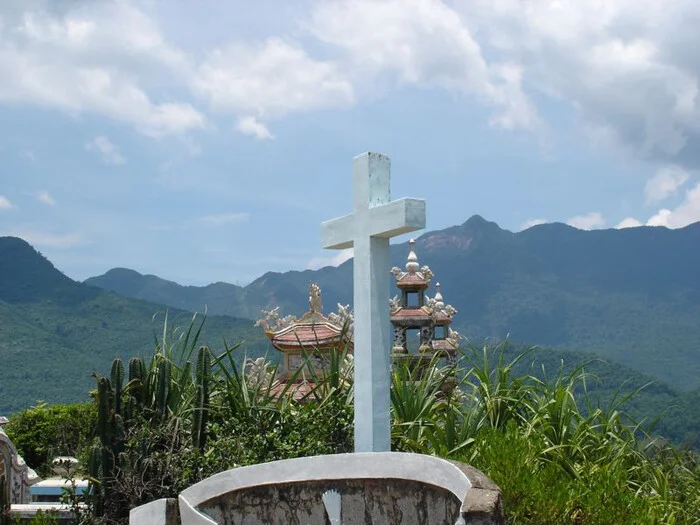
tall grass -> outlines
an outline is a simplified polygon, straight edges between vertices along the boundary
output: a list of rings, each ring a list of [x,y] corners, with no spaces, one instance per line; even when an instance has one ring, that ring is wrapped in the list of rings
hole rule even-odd
[[[466,350],[456,365],[442,368],[436,360],[421,373],[404,365],[393,366],[391,376],[392,449],[411,451],[467,462],[482,470],[502,488],[508,523],[575,524],[700,523],[700,468],[695,454],[675,450],[653,439],[623,413],[628,394],[623,392],[606,406],[599,406],[586,396],[592,379],[581,366],[567,375],[560,372],[547,380],[545,374],[514,374],[515,364],[527,358],[527,352],[507,361],[502,346],[485,346]],[[353,366],[346,350],[330,357],[327,372],[320,377],[312,366],[301,366],[285,386],[276,381],[277,367],[259,360],[253,374],[242,347],[224,345],[223,351],[214,354],[211,376],[211,411],[207,425],[209,438],[202,450],[195,448],[190,435],[194,389],[190,363],[201,326],[186,331],[174,340],[165,331],[149,364],[157,376],[157,360],[170,362],[169,390],[176,399],[169,399],[163,426],[180,435],[166,467],[172,483],[167,496],[213,473],[235,466],[314,454],[345,452],[352,450]],[[291,396],[296,380],[307,380],[315,386],[302,401],[294,401]],[[447,382],[456,382],[456,389],[445,388]],[[139,440],[150,434],[140,432]]]

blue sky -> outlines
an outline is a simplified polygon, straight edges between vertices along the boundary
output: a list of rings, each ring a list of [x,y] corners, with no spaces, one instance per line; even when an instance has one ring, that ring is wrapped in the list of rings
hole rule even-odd
[[[0,5],[0,234],[24,237],[70,277],[81,280],[120,265],[187,284],[246,283],[268,271],[313,268],[342,261],[351,254],[320,250],[320,222],[350,212],[352,157],[367,150],[385,153],[392,158],[392,196],[426,198],[428,231],[458,224],[477,213],[514,232],[539,222],[566,222],[584,229],[654,225],[675,228],[700,220],[700,58],[700,3],[695,1],[619,0],[594,1],[484,0],[383,0],[218,2],[99,0],[4,0]]]

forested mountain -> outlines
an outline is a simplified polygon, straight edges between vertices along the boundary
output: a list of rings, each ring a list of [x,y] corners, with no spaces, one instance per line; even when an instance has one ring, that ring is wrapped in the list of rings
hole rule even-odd
[[[666,410],[657,430],[679,442],[696,443],[700,428],[697,390],[686,392],[697,382],[698,353],[698,250],[699,224],[680,230],[648,228],[586,232],[558,224],[538,226],[520,233],[511,233],[476,216],[462,225],[419,237],[416,248],[421,264],[429,264],[443,286],[444,298],[459,309],[455,324],[478,346],[486,336],[497,340],[509,333],[515,344],[506,357],[513,358],[527,343],[543,345],[521,360],[517,373],[531,372],[553,378],[562,366],[565,374],[587,360],[592,399],[607,403],[614,397],[653,382],[626,405],[633,416],[651,421]],[[258,355],[270,347],[250,320],[212,315],[219,312],[257,318],[260,308],[281,305],[286,312],[300,313],[308,307],[308,281],[321,283],[327,312],[337,302],[352,303],[352,262],[315,271],[268,273],[244,288],[220,282],[206,287],[188,287],[121,268],[81,283],[70,280],[22,239],[0,237],[0,414],[31,405],[39,399],[51,402],[85,399],[93,384],[90,373],[107,370],[110,359],[150,353],[169,304],[169,320],[182,328],[188,324],[192,314],[184,310],[209,310],[203,341],[221,349],[223,337],[229,342],[248,341],[239,354]],[[404,265],[407,252],[407,245],[392,246],[393,264]],[[673,387],[654,379],[671,377]],[[613,361],[627,362],[630,369]],[[586,351],[595,351],[604,361]]]
[[[40,399],[49,403],[86,399],[94,384],[90,374],[95,371],[104,372],[113,358],[119,356],[126,358],[137,355],[151,355],[156,335],[161,337],[166,311],[171,327],[187,328],[192,317],[191,313],[157,304],[127,298],[71,280],[59,271],[44,257],[23,240],[11,237],[0,237],[0,415],[29,406]],[[255,356],[267,349],[267,342],[250,320],[218,316],[208,316],[201,340],[215,348],[223,348],[223,339],[230,343],[247,340],[246,351]]]
[[[426,233],[417,239],[416,248],[420,263],[430,265],[447,301],[459,310],[454,325],[472,341],[506,338],[518,342],[593,352],[661,379],[680,389],[689,390],[700,387],[700,222],[677,230],[655,227],[585,231],[557,223],[539,225],[514,234],[476,215],[461,225]],[[300,313],[307,308],[308,285],[310,280],[321,284],[326,310],[338,303],[352,303],[352,260],[338,267],[328,267],[315,271],[295,271],[265,274],[244,288],[219,282],[202,288],[181,286],[154,276],[143,276],[131,270],[116,269],[85,282],[129,296],[188,309],[208,308],[208,312],[257,318],[262,307],[280,306],[283,313]],[[392,245],[392,264],[404,266],[408,248],[404,244]]]

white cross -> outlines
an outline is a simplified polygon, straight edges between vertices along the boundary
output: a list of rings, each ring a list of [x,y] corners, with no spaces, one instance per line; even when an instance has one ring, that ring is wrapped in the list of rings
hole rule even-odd
[[[355,452],[390,451],[390,357],[389,280],[390,273],[389,238],[425,228],[425,200],[406,198],[390,202],[390,158],[384,155],[370,152],[355,157],[353,168],[354,205],[352,214],[322,223],[322,244],[325,249],[342,249],[354,247],[354,332],[355,374],[354,388],[355,402]]]

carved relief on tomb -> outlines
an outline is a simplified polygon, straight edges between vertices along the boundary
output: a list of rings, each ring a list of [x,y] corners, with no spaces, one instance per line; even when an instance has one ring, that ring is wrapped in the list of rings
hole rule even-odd
[[[317,313],[322,314],[322,305],[321,290],[319,286],[314,283],[310,283],[310,293],[309,297],[310,311]]]
[[[247,386],[252,389],[263,388],[270,384],[273,375],[268,362],[266,362],[264,357],[260,357],[254,360],[250,358],[248,358],[245,364],[245,373]]]
[[[428,298],[425,307],[428,311],[433,319],[437,318],[441,314],[445,315],[449,317],[453,317],[458,311],[451,305],[445,305],[440,301],[438,301],[434,298]]]
[[[10,503],[14,504],[19,503],[27,503],[29,498],[29,487],[39,479],[34,471],[28,467],[22,458],[18,454],[8,437],[5,433],[0,430],[0,475],[4,476],[8,490]]]
[[[434,276],[433,272],[430,269],[426,264],[425,266],[424,266],[420,269],[420,273],[422,274],[424,279],[428,282],[430,282]]]
[[[6,497],[1,499],[4,501],[9,501],[9,488],[8,477],[6,474],[9,470],[6,465],[7,462],[4,453],[0,447],[0,486],[4,489],[6,493]]]
[[[393,314],[398,311],[401,307],[401,303],[398,295],[395,296],[389,300],[390,313]]]
[[[430,282],[434,276],[432,270],[426,265],[419,269],[416,273],[419,277],[426,281],[426,283],[430,283]],[[398,281],[402,279],[411,272],[402,270],[400,267],[395,266],[391,268],[391,272],[396,281]]]
[[[406,351],[406,335],[405,330],[402,326],[394,325],[393,329],[394,333],[393,351],[402,353]]]
[[[459,346],[460,341],[462,338],[461,334],[455,330],[454,330],[450,328],[447,340],[451,343],[456,347]]]
[[[284,317],[280,317],[279,312],[279,306],[271,310],[262,310],[263,317],[255,323],[255,327],[261,327],[266,332],[275,332],[291,326],[297,320],[296,316],[288,315]]]
[[[351,337],[354,329],[354,315],[349,305],[343,305],[339,303],[337,305],[338,313],[330,313],[327,318],[329,322],[341,329],[345,329],[347,336]]]

